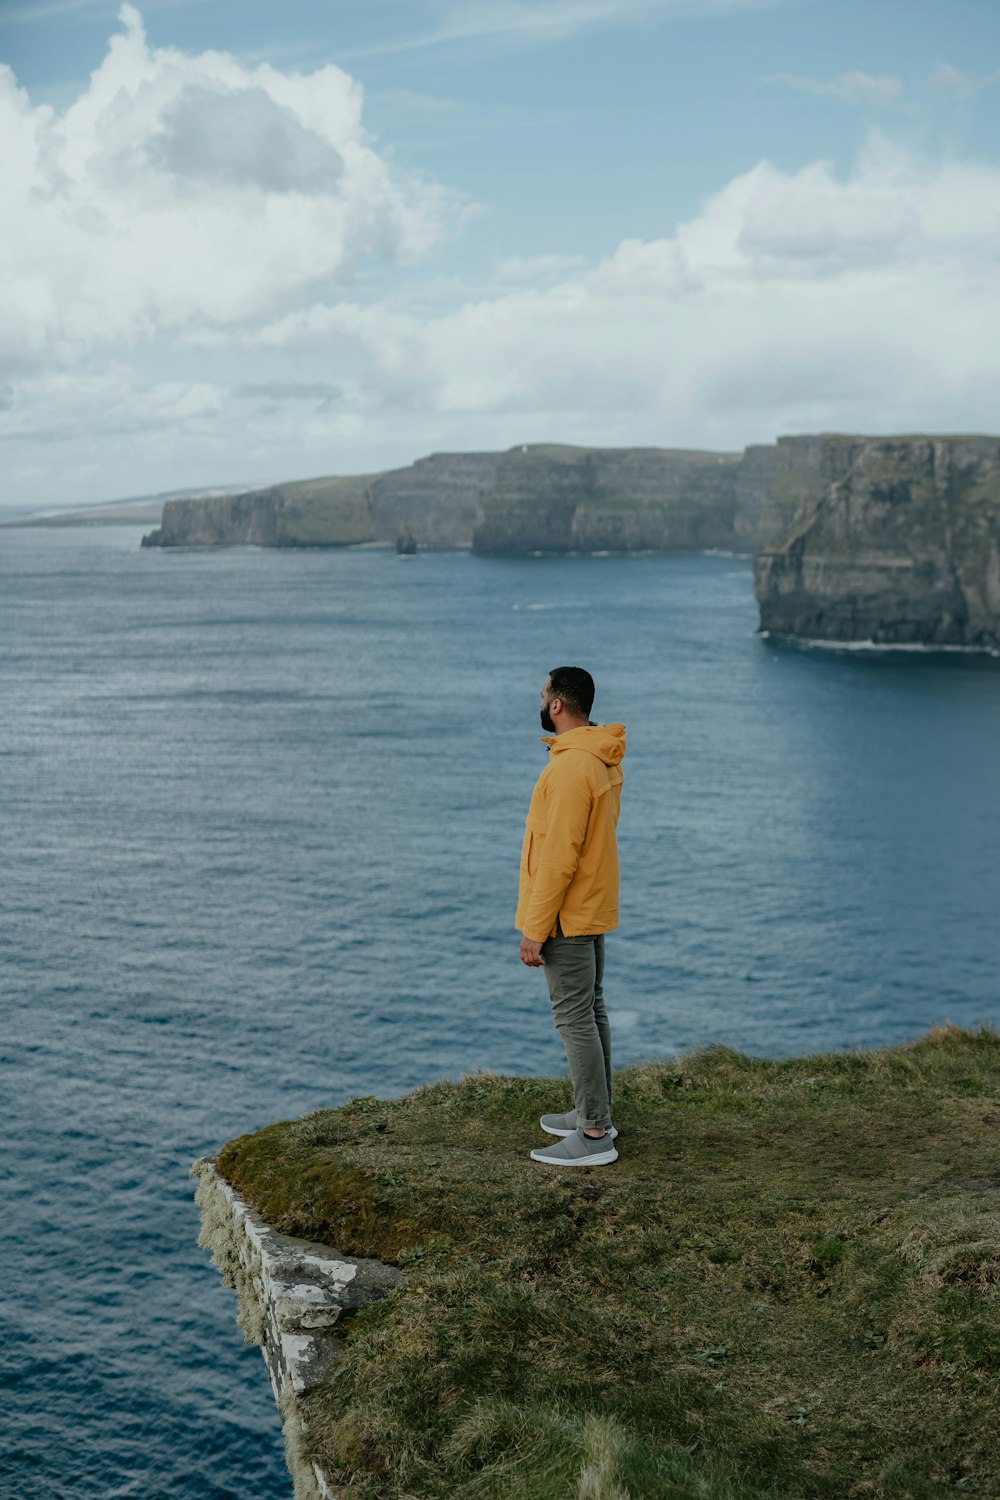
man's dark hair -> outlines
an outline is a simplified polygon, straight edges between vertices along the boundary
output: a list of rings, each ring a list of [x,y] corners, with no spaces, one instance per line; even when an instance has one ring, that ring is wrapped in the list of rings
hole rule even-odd
[[[566,708],[571,714],[589,717],[595,695],[595,685],[591,674],[582,668],[571,666],[561,666],[549,672],[549,680],[551,696],[560,698]]]

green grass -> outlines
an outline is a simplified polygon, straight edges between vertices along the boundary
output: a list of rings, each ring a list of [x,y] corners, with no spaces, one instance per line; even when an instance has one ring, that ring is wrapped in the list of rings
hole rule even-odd
[[[382,477],[381,472],[362,475],[340,476],[322,476],[304,480],[292,481],[264,487],[267,491],[280,495],[284,500],[317,500],[324,501],[342,498],[364,498],[368,488],[375,480]]]
[[[721,1047],[616,1073],[620,1160],[612,1167],[564,1173],[528,1161],[541,1111],[571,1107],[566,1081],[485,1075],[423,1088],[399,1100],[365,1098],[230,1142],[220,1154],[220,1170],[279,1229],[404,1266],[407,1283],[354,1317],[336,1378],[303,1399],[313,1454],[349,1497],[484,1496],[502,1500],[701,1500],[1000,1495],[996,1426],[1000,1364],[1000,1035],[943,1027],[904,1047],[765,1062]]]

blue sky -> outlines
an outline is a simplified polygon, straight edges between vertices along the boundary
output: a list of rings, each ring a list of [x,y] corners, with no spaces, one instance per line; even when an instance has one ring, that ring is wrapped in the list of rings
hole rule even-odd
[[[526,439],[736,448],[789,430],[990,430],[998,361],[987,332],[1000,309],[1000,11],[994,4],[835,0],[547,0],[441,4],[426,0],[240,1],[156,0],[125,10],[101,0],[0,0],[6,138],[18,143],[2,168],[6,201],[19,206],[0,299],[4,505],[73,503],[184,486],[381,469],[437,448],[502,447]]]

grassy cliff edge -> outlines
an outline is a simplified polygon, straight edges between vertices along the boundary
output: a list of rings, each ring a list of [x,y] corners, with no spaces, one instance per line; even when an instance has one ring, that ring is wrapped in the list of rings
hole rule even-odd
[[[947,1026],[904,1046],[766,1061],[718,1047],[617,1072],[614,1108],[621,1158],[610,1168],[558,1172],[527,1160],[542,1111],[571,1107],[565,1080],[482,1075],[424,1087],[400,1099],[363,1098],[231,1141],[219,1154],[219,1171],[277,1230],[404,1267],[406,1283],[352,1317],[341,1363],[325,1383],[301,1398],[314,1460],[350,1498],[453,1496],[522,1500],[654,1500],[869,1496],[1000,1495],[995,1433],[1000,1364],[1000,1034]]]

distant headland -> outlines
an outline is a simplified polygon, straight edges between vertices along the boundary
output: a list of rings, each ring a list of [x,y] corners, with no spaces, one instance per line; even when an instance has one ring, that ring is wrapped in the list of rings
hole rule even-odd
[[[786,437],[736,453],[654,448],[595,448],[550,444],[519,445],[504,452],[436,453],[399,469],[371,475],[317,478],[233,494],[167,500],[159,528],[142,538],[142,546],[339,546],[397,542],[399,550],[468,549],[484,557],[729,551],[754,557],[761,630],[769,635],[815,641],[1000,650],[1000,438],[987,436],[861,436],[821,434]]]
[[[191,546],[253,544],[268,546],[354,545],[369,542],[393,543],[403,534],[419,549],[470,549],[480,555],[509,556],[722,550],[751,554],[790,522],[802,495],[816,492],[820,439],[791,437],[736,453],[656,448],[594,448],[552,444],[519,445],[504,452],[436,453],[403,468],[373,475],[319,478],[208,498],[167,500],[159,528],[143,538],[143,546]]]
[[[30,514],[2,521],[5,526],[103,524],[160,520],[140,541],[146,548],[396,546],[397,551],[465,550],[481,556],[522,557],[723,551],[752,558],[762,634],[821,643],[1000,652],[1000,436],[824,434],[785,436],[735,452],[661,448],[610,448],[528,443],[502,452],[434,453],[402,468],[362,475],[321,477],[250,488],[234,485]]]

